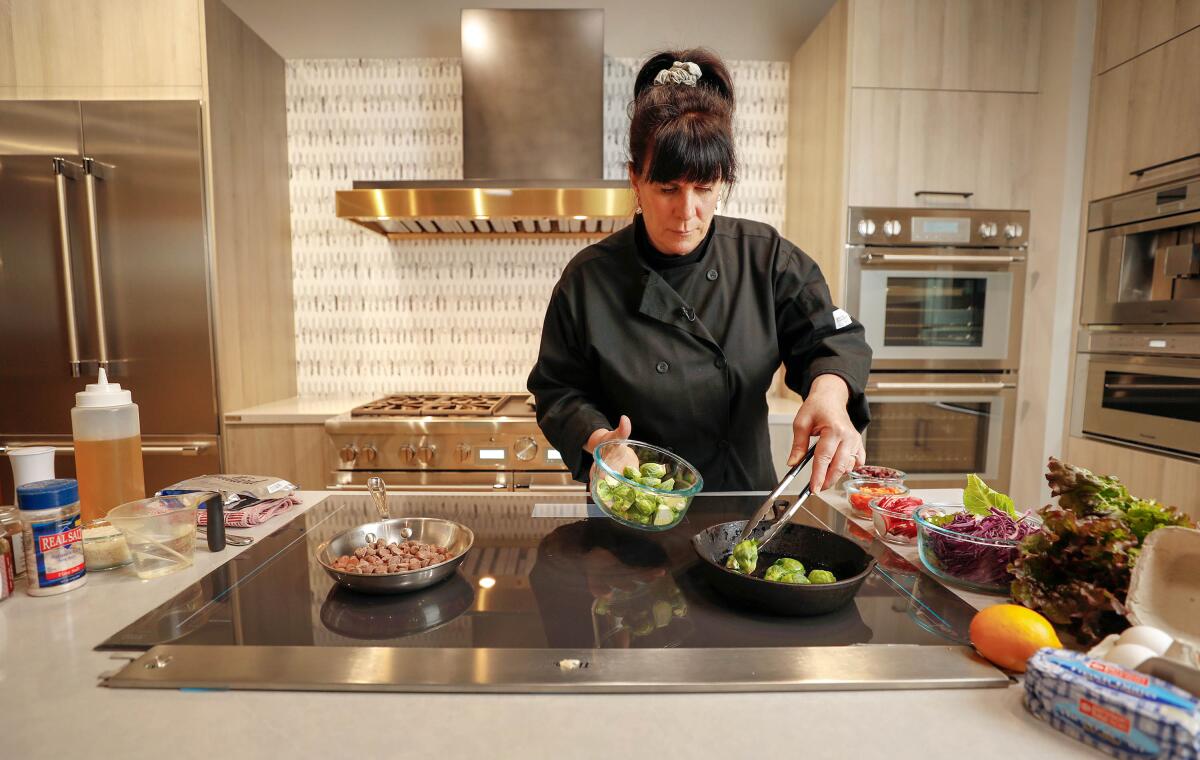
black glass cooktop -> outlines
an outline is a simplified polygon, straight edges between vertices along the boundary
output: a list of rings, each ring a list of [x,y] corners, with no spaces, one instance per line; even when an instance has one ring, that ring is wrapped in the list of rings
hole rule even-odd
[[[333,496],[319,503],[208,576],[106,640],[99,649],[146,649],[159,644],[262,646],[351,646],[548,649],[770,647],[817,647],[859,644],[964,644],[973,608],[816,497],[802,508],[796,521],[838,532],[865,546],[880,562],[849,607],[813,619],[781,617],[742,608],[721,596],[702,579],[689,538],[710,524],[744,518],[760,504],[762,496],[700,495],[679,527],[665,533],[647,534],[618,526],[587,505],[582,494],[392,495],[390,506],[392,516],[437,516],[465,523],[475,532],[476,543],[455,577],[426,590],[398,596],[368,597],[337,587],[313,558],[317,545],[344,530],[378,518],[367,495]]]

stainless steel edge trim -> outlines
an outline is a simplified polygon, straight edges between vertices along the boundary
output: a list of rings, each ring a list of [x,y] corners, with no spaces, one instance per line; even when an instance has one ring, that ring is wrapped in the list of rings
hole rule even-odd
[[[81,375],[78,342],[78,335],[73,282],[72,255],[67,207],[67,197],[66,180],[75,178],[74,169],[82,167],[60,158],[53,158],[52,169],[55,176],[57,206],[65,308],[68,345],[69,368],[73,378]]]
[[[1023,256],[999,255],[948,255],[926,254],[895,254],[867,252],[860,255],[861,260],[866,261],[874,260],[910,263],[1010,263],[1023,262],[1027,259]]]
[[[880,391],[893,390],[927,390],[931,391],[948,390],[965,390],[969,391],[984,390],[1002,390],[1016,387],[1016,383],[996,382],[877,382],[867,386],[867,391],[876,390]]]
[[[1007,687],[1011,681],[1004,674],[962,646],[870,645],[835,647],[609,650],[515,649],[464,649],[292,646],[204,646],[162,645],[153,648],[100,683],[111,688],[169,688],[384,692],[605,693],[690,692],[736,692]]]
[[[102,367],[108,364],[108,354],[102,280],[100,265],[98,218],[95,183],[99,174],[93,159],[84,157],[85,186],[87,205],[92,282],[97,332],[98,360]]]
[[[178,454],[188,456],[197,456],[214,446],[215,442],[198,441],[175,445],[155,444],[142,444],[141,449],[142,453],[159,454]],[[56,453],[70,453],[74,451],[73,445],[66,445],[54,442],[24,441],[14,444],[0,444],[0,455],[5,455],[12,449],[39,446],[48,446],[53,448]]]

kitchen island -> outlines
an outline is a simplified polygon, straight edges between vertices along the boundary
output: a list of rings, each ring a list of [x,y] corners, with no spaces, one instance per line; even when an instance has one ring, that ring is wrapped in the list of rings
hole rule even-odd
[[[400,757],[434,752],[441,756],[515,755],[557,757],[682,755],[692,757],[722,757],[745,752],[745,740],[733,726],[763,726],[762,717],[786,715],[775,735],[755,740],[755,754],[832,758],[849,756],[952,757],[968,752],[977,757],[1096,756],[1024,713],[1019,687],[954,690],[715,694],[528,695],[524,694],[361,694],[293,692],[199,692],[100,688],[98,676],[121,668],[132,655],[97,652],[94,647],[143,614],[176,596],[213,570],[247,551],[230,547],[216,555],[198,548],[195,567],[160,579],[142,582],[126,571],[91,575],[86,587],[59,597],[35,599],[22,594],[0,605],[1,682],[5,690],[0,716],[15,757],[35,757],[65,749],[98,757],[177,755],[251,757],[281,750],[316,756],[353,751]],[[304,505],[290,516],[292,521],[340,494],[304,492]],[[280,519],[247,531],[261,542],[289,525]]]

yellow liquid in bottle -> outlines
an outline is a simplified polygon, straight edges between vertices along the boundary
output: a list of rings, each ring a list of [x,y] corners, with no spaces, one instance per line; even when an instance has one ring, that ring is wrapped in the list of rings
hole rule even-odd
[[[110,509],[124,503],[144,498],[145,492],[140,434],[126,438],[102,440],[78,440],[74,442],[76,467],[81,503],[81,523],[105,516]]]

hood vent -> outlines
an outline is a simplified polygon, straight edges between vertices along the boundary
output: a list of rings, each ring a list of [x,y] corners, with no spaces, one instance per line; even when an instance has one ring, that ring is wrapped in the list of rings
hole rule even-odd
[[[465,181],[355,182],[352,190],[337,192],[337,215],[391,238],[512,236],[581,237],[606,235],[630,222],[634,201],[628,182],[603,179],[603,10],[535,10],[469,9],[462,11],[463,157]]]

